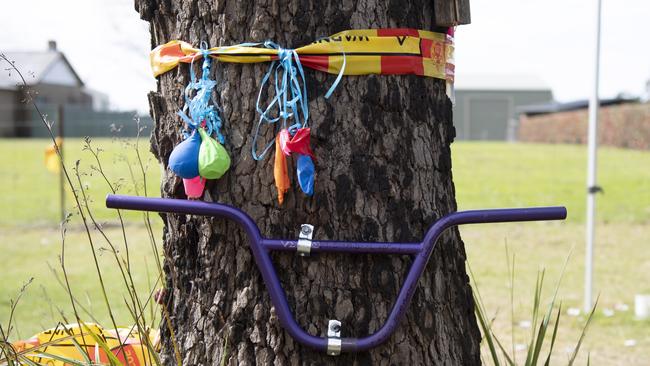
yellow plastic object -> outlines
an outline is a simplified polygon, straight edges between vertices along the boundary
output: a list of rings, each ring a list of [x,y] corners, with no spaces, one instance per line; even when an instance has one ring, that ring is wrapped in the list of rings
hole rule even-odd
[[[45,166],[47,170],[53,173],[60,173],[61,167],[60,160],[56,152],[56,149],[53,143],[52,145],[47,147],[45,151]],[[63,140],[59,137],[55,139],[57,144],[61,149],[63,145]]]
[[[369,29],[365,30],[348,30],[315,41],[310,44],[296,49],[301,65],[332,74],[339,74],[345,60],[344,75],[383,74],[412,74],[443,79],[452,85],[454,80],[453,41],[453,29],[446,34],[414,29]],[[174,40],[159,46],[150,52],[150,61],[154,76],[167,72],[182,62],[188,63],[203,56],[203,52],[183,41]],[[208,52],[211,57],[223,62],[248,63],[266,62],[276,60],[278,55],[278,49],[266,48],[261,44],[251,44],[209,48]]]
[[[136,328],[118,328],[117,331],[105,329],[96,324],[91,323],[60,325],[54,328],[43,331],[24,341],[19,341],[12,344],[15,350],[37,364],[56,366],[67,366],[66,360],[84,361],[87,357],[93,362],[104,364],[109,364],[109,358],[120,361],[122,365],[132,366],[149,365],[154,364],[154,356],[145,344],[141,344],[141,337],[149,337],[149,344],[157,348],[158,340],[158,330],[148,329],[146,334],[139,334]],[[102,346],[97,342],[98,338],[113,355],[109,356]],[[87,355],[81,354],[84,349]],[[122,339],[122,347],[119,340]]]

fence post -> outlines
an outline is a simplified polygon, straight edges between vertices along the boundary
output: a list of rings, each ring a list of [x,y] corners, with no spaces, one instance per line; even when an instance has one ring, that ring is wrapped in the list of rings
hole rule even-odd
[[[58,108],[58,116],[57,133],[58,139],[57,143],[59,147],[61,162],[63,166],[64,160],[64,118],[65,120],[64,111],[64,105],[59,103]],[[59,189],[60,211],[60,221],[62,224],[66,217],[65,206],[65,191],[64,174],[63,169],[59,169]]]

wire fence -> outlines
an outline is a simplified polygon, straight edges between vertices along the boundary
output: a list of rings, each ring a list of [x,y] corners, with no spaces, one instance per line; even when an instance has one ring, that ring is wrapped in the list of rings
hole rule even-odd
[[[48,104],[39,104],[39,108],[49,122],[53,122],[52,128],[56,135],[60,129],[59,123],[63,123],[63,136],[68,137],[82,137],[86,136],[97,137],[132,137],[138,134],[138,126],[145,129],[145,134],[151,133],[153,122],[149,115],[140,115],[134,111],[126,112],[104,111],[96,111],[84,106],[68,105],[63,106]],[[9,105],[0,105],[0,137],[49,137],[48,131],[43,125],[39,115],[32,106],[23,104]]]

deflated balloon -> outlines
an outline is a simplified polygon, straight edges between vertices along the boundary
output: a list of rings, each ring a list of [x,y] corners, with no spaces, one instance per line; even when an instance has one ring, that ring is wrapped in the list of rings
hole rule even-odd
[[[280,133],[276,137],[275,145],[276,145],[275,157],[274,166],[274,173],[275,183],[278,193],[278,200],[281,206],[284,200],[284,195],[290,187],[290,183],[288,173],[286,158],[286,156],[284,155],[280,146]]]
[[[276,139],[276,143],[279,143],[279,145],[282,151],[285,155],[290,156],[291,152],[287,146],[287,142],[291,140],[291,135],[290,135],[288,130],[287,129],[283,129],[279,132],[278,137],[278,139]]]
[[[314,155],[310,147],[310,128],[298,128],[295,133],[292,137],[288,131],[289,130],[284,129],[280,131],[280,145],[282,150],[284,154],[288,156],[292,153],[296,153],[309,156],[313,158]]]
[[[201,143],[201,138],[195,130],[187,139],[176,146],[170,155],[169,160],[169,167],[175,174],[182,178],[190,179],[199,175],[199,166],[198,162]]]
[[[206,179],[200,176],[196,176],[196,177],[189,179],[184,178],[183,181],[185,192],[187,197],[192,199],[196,199],[202,196],[206,181]]]
[[[297,172],[299,184],[303,192],[309,196],[313,195],[314,181],[314,165],[312,160],[310,156],[304,155],[299,155],[297,162]]]
[[[198,154],[198,165],[199,175],[207,179],[219,179],[229,169],[231,162],[229,155],[225,148],[218,142],[207,134],[202,128],[198,128],[202,140]]]

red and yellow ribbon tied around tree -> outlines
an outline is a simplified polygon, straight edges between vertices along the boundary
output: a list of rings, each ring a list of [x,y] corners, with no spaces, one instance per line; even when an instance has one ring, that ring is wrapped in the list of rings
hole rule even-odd
[[[313,194],[314,155],[309,146],[308,111],[306,91],[302,66],[339,76],[327,94],[326,99],[338,83],[341,75],[365,75],[369,74],[390,75],[411,74],[445,80],[448,97],[453,98],[454,66],[453,27],[444,33],[413,29],[388,29],[347,30],[315,41],[308,45],[293,49],[284,49],[269,41],[262,43],[246,43],[237,45],[208,48],[197,48],[183,41],[174,40],[155,48],[150,55],[151,66],[155,77],[176,67],[181,63],[189,63],[201,57],[208,56],[222,62],[247,63],[274,62],[262,82],[261,90],[273,73],[276,80],[276,96],[265,110],[261,109],[258,96],[257,109],[261,116],[253,138],[252,156],[259,161],[274,143],[269,142],[260,155],[256,151],[256,140],[262,123],[273,124],[281,119],[280,134],[276,126],[274,174],[280,205],[284,200],[284,195],[290,187],[286,157],[292,152],[298,153],[298,171],[301,188],[309,195]],[[279,116],[269,117],[269,109],[279,108]],[[288,131],[296,128],[301,134],[290,135]],[[286,119],[293,119],[293,125],[289,126]],[[278,84],[278,76],[282,74],[282,81]]]
[[[343,75],[390,74],[412,74],[446,80],[450,86],[454,82],[453,44],[453,27],[446,34],[422,30],[400,28],[392,29],[347,30],[315,41],[308,45],[295,49],[303,66],[332,74],[339,74],[343,67]],[[202,51],[183,41],[174,40],[157,47],[149,55],[154,76],[160,75],[176,67],[180,63],[190,63],[195,56],[200,55]],[[251,63],[268,62],[278,59],[278,49],[266,48],[261,44],[245,44],[239,45],[209,48],[206,53],[221,62]]]

